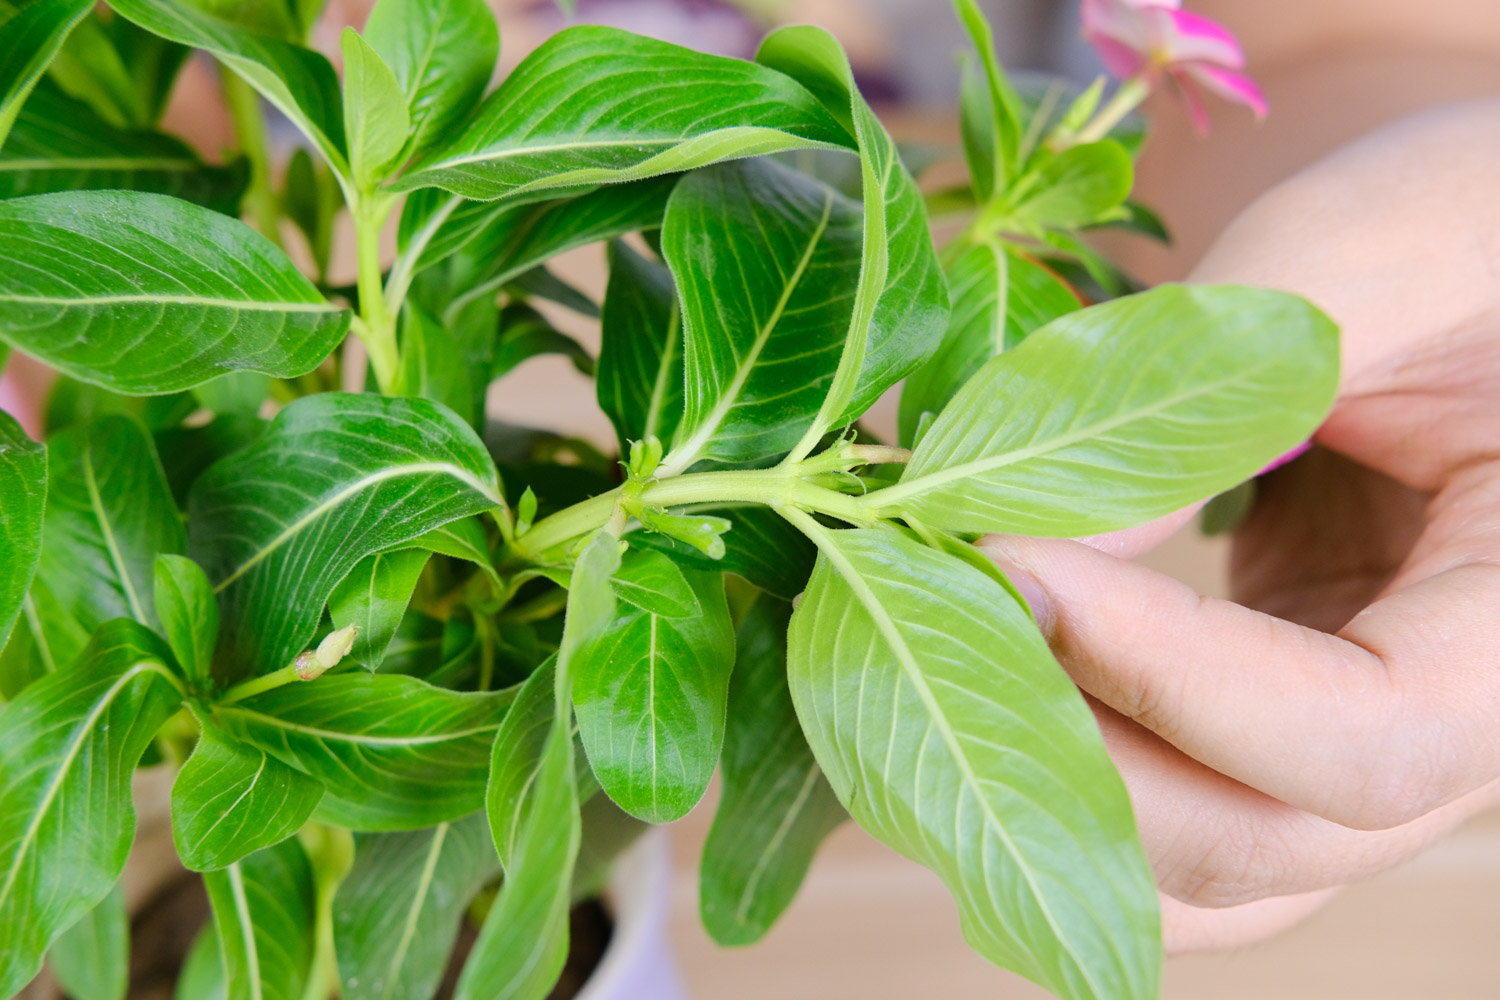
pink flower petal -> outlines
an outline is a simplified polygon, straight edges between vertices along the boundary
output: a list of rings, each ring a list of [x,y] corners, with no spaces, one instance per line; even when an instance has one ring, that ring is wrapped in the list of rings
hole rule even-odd
[[[1173,62],[1210,62],[1236,69],[1243,68],[1245,61],[1243,50],[1233,34],[1220,24],[1206,17],[1184,10],[1167,9],[1156,12],[1158,16],[1170,20],[1169,36],[1162,40],[1165,55]]]
[[[1082,7],[1082,24],[1084,36],[1093,44],[1099,38],[1108,38],[1142,53],[1147,50],[1150,38],[1147,22],[1141,11],[1126,0],[1084,0]]]
[[[1189,77],[1178,67],[1171,67],[1168,72],[1185,104],[1195,127],[1200,134],[1206,136],[1210,130],[1210,120],[1206,106]]]
[[[1204,63],[1190,63],[1181,67],[1182,71],[1190,75],[1204,86],[1229,101],[1247,106],[1252,109],[1258,118],[1264,118],[1269,110],[1268,103],[1262,92],[1252,79],[1241,73]]]
[[[1128,79],[1135,76],[1143,70],[1147,64],[1147,59],[1138,49],[1105,35],[1097,35],[1089,39],[1109,73],[1118,79]]]

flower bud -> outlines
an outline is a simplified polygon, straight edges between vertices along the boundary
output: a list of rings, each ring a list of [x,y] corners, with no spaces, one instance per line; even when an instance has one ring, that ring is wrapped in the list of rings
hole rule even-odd
[[[357,626],[352,624],[329,634],[320,644],[314,654],[315,659],[322,670],[330,669],[336,665],[351,652],[358,632]]]

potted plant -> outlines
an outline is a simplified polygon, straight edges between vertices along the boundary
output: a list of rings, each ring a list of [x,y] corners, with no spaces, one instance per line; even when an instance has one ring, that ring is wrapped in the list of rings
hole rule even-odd
[[[1141,90],[1021,96],[1002,71],[972,0],[956,5],[977,46],[961,109],[972,183],[930,199],[970,219],[960,238],[935,251],[924,197],[828,34],[810,27],[776,30],[751,62],[711,56],[614,30],[575,26],[546,42],[486,97],[499,35],[481,0],[380,0],[363,32],[343,33],[343,77],[303,45],[317,3],[209,5],[176,0],[32,0],[1,22],[0,341],[58,370],[43,444],[0,416],[0,694],[0,997],[22,989],[50,954],[76,997],[122,996],[125,922],[116,886],[131,846],[136,768],[169,765],[171,831],[183,865],[202,874],[213,916],[184,968],[180,997],[431,997],[451,961],[460,999],[547,997],[568,953],[569,912],[637,829],[684,816],[722,766],[723,796],[702,864],[702,918],[724,944],[755,941],[786,908],[822,837],[846,816],[945,879],[975,950],[1067,997],[1154,997],[1161,959],[1155,894],[1125,795],[1084,701],[1053,660],[1019,593],[969,542],[987,531],[1073,536],[1127,528],[1231,488],[1307,437],[1333,398],[1337,331],[1312,305],[1267,289],[1166,287],[1136,294],[1080,235],[1095,225],[1154,225],[1129,199],[1136,132],[1120,124]],[[558,435],[486,423],[484,393],[526,357],[560,351],[594,374],[622,461]],[[176,68],[192,48],[218,59],[245,159],[213,168],[153,127]],[[598,306],[546,269],[558,252],[609,239],[609,288]],[[257,93],[297,126],[308,142],[274,183]],[[538,299],[599,316],[604,344],[596,360],[548,323]],[[332,288],[326,276],[333,216],[347,208],[357,243],[357,285]],[[858,417],[902,378],[901,442],[872,441]],[[281,249],[286,219],[302,231],[305,270]],[[379,234],[399,208],[395,260],[381,260]]]

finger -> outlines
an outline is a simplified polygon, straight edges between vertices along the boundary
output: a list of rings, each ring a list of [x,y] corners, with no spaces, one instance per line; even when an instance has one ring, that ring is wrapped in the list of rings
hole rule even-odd
[[[1145,524],[1135,527],[1105,534],[1084,537],[1077,540],[1099,550],[1121,558],[1133,558],[1153,549],[1182,528],[1201,510],[1205,502],[1199,502]]]
[[[1338,890],[1325,890],[1320,892],[1288,897],[1277,897],[1226,909],[1201,909],[1165,896],[1161,897],[1163,944],[1168,957],[1198,952],[1240,948],[1272,937],[1290,928],[1323,907]]]
[[[1400,825],[1489,782],[1500,769],[1500,678],[1489,667],[1500,628],[1492,609],[1500,605],[1500,569],[1484,565],[1459,565],[1374,604],[1335,636],[1298,626],[1222,600],[1204,599],[1179,581],[1072,541],[990,536],[980,542],[1027,594],[1060,662],[1083,689],[1212,768],[1292,805],[1353,828],[1376,829]]]
[[[1128,788],[1142,841],[1161,890],[1174,898],[1200,908],[1238,907],[1265,898],[1306,894],[1362,880],[1410,858],[1473,815],[1494,803],[1495,786],[1476,792],[1402,827],[1374,832],[1352,830],[1283,803],[1206,767],[1107,707],[1091,701],[1111,756]]]

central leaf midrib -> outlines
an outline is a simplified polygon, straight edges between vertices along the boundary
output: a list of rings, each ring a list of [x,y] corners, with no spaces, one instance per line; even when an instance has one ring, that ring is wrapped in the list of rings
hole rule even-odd
[[[182,295],[164,295],[149,293],[134,295],[82,296],[77,297],[0,293],[0,303],[12,303],[24,305],[49,305],[69,307],[136,304],[155,305],[192,305],[240,311],[338,313],[344,309],[327,302],[314,303],[310,302],[241,300]]]
[[[390,997],[399,980],[399,973],[416,933],[418,920],[434,881],[436,868],[451,824],[445,821],[435,828],[414,898],[414,904],[409,911],[403,925],[402,935],[387,967],[386,986],[381,995],[384,999]]]
[[[400,748],[435,745],[496,731],[499,727],[499,723],[458,730],[430,736],[410,737],[378,736],[325,729],[291,721],[281,717],[238,706],[220,706],[215,709],[217,716],[238,715],[248,717],[267,726],[323,740],[366,746]]]

